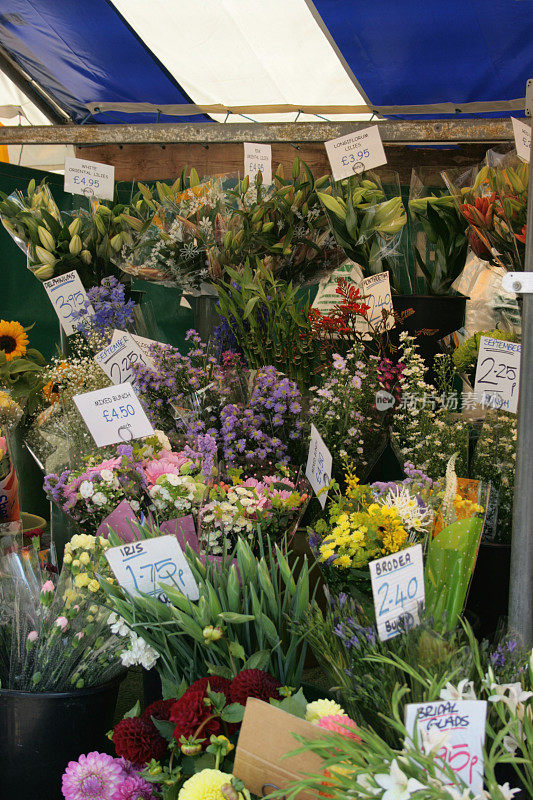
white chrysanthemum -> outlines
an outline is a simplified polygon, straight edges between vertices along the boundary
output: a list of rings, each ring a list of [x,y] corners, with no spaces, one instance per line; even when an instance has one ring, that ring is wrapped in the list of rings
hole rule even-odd
[[[346,714],[344,710],[339,704],[332,700],[326,699],[321,699],[307,704],[305,716],[305,719],[313,724],[317,724],[320,719],[327,716],[340,715]]]
[[[394,508],[397,512],[407,530],[419,533],[427,531],[431,524],[433,519],[433,513],[430,509],[421,507],[416,499],[406,487],[396,487],[396,489],[391,488],[381,504],[385,506]]]
[[[91,497],[94,493],[94,487],[91,481],[86,480],[81,483],[79,487],[79,491],[82,497],[86,499]]]
[[[100,506],[102,506],[106,504],[107,500],[106,496],[101,492],[95,492],[92,497],[92,501],[95,505]]]

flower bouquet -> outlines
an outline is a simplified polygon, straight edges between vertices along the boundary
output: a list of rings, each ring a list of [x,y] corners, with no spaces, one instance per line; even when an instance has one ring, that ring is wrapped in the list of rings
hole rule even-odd
[[[401,291],[400,271],[401,255],[400,250],[402,234],[407,222],[407,215],[402,201],[398,177],[396,179],[392,194],[388,199],[378,177],[372,173],[363,173],[359,175],[334,183],[331,192],[318,192],[318,197],[322,203],[336,241],[350,259],[359,264],[365,277],[385,271],[389,272],[391,286],[395,292]]]
[[[33,692],[62,691],[85,688],[105,683],[123,671],[120,659],[123,643],[119,638],[111,635],[107,626],[108,611],[99,604],[95,596],[96,586],[89,584],[89,591],[83,595],[77,592],[69,569],[65,567],[59,575],[43,571],[37,551],[32,549],[19,553],[11,546],[0,561],[0,594],[4,611],[1,645],[4,650],[0,663],[2,688]]]
[[[259,480],[255,478],[249,478],[243,481],[234,476],[233,486],[222,483],[214,486],[209,492],[208,500],[202,507],[199,517],[199,535],[200,547],[208,553],[218,555],[233,551],[240,537],[247,539],[255,554],[263,551],[265,537],[282,545],[289,542],[306,508],[309,496],[303,481],[294,482],[282,474],[265,476]]]

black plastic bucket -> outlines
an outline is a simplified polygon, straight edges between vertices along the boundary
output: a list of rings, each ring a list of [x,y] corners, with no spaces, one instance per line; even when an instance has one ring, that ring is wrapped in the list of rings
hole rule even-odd
[[[112,725],[120,678],[103,685],[70,693],[35,693],[6,690],[0,690],[0,798],[22,800],[61,800],[61,777],[70,760],[77,760],[79,756],[96,750],[109,751],[112,746],[106,736]]]
[[[479,617],[479,628],[477,632],[479,637],[492,639],[507,616],[510,578],[511,547],[507,544],[482,542],[480,546],[477,560],[467,601],[467,608]]]
[[[392,295],[392,301],[395,312],[400,313],[409,310],[415,312],[404,320],[403,324],[396,327],[396,332],[406,331],[411,335],[417,336],[418,349],[429,371],[425,378],[429,383],[433,383],[434,376],[433,363],[435,355],[440,351],[439,340],[461,328],[464,324],[467,297],[460,295]]]

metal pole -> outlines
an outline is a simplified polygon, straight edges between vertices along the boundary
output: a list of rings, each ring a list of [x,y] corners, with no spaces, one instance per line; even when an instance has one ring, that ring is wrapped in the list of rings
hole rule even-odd
[[[516,470],[514,497],[509,609],[509,620],[510,628],[521,636],[525,645],[529,647],[533,644],[533,378],[533,294],[525,292],[523,296],[522,319],[522,343],[520,373],[520,391],[519,395]],[[527,217],[527,228],[524,271],[533,272],[533,136],[531,141]]]

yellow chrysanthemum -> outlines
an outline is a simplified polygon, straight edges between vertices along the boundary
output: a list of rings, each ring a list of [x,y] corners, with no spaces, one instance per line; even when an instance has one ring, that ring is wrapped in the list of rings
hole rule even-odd
[[[7,361],[11,361],[15,358],[25,355],[29,341],[24,329],[20,323],[16,321],[8,322],[4,320],[0,320],[0,348],[4,353]]]
[[[226,800],[221,790],[223,786],[230,784],[233,776],[215,769],[204,769],[190,777],[183,785],[178,796],[178,800]],[[240,797],[245,798],[249,800],[250,796],[248,790],[244,790],[240,793]]]
[[[320,719],[324,717],[336,715],[342,715],[346,713],[339,704],[332,700],[326,699],[319,699],[319,700],[308,703],[306,709],[305,719],[313,724],[317,724]]]

